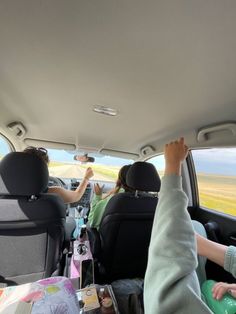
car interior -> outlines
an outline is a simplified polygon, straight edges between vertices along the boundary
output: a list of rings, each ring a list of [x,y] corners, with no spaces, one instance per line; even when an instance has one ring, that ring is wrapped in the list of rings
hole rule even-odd
[[[198,230],[211,240],[226,245],[236,246],[236,173],[236,2],[232,0],[123,1],[107,0],[94,1],[66,0],[37,1],[27,0],[1,0],[0,8],[0,205],[0,287],[22,284],[57,275],[68,276],[76,236],[67,237],[66,226],[68,217],[75,219],[75,226],[81,231],[78,221],[82,216],[86,225],[94,262],[95,280],[98,284],[109,284],[118,279],[144,278],[147,262],[151,231],[165,164],[163,153],[165,143],[183,137],[189,148],[189,154],[182,167],[183,188],[189,200],[188,211]],[[134,192],[118,193],[109,199],[99,229],[90,226],[88,219],[95,195],[94,187],[97,182],[103,189],[103,197],[115,187],[119,169],[125,165],[131,165],[127,178],[127,184]],[[48,187],[57,186],[72,191],[78,188],[88,167],[93,168],[94,176],[90,179],[82,198],[77,202],[65,205],[57,194],[45,193]],[[200,265],[205,278],[234,283],[235,279],[221,267],[205,259]],[[22,156],[19,152],[30,146],[47,149],[50,160],[48,167],[31,156]]]

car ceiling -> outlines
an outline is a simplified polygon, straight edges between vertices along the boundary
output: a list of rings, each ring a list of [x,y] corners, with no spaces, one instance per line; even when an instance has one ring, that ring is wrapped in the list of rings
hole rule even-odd
[[[0,106],[1,112],[0,121],[2,133],[11,136],[11,131],[6,128],[7,124],[13,121],[21,121],[28,130],[24,138],[39,139],[62,143],[75,144],[79,147],[90,147],[96,150],[107,149],[139,154],[141,146],[150,145],[157,149],[167,139],[185,134],[192,146],[198,146],[196,135],[199,128],[219,122],[236,120],[236,0],[145,0],[49,0],[1,0],[0,5]],[[118,115],[114,117],[99,115],[92,111],[93,105],[105,105],[118,110]],[[235,136],[231,137],[230,143],[235,142]]]

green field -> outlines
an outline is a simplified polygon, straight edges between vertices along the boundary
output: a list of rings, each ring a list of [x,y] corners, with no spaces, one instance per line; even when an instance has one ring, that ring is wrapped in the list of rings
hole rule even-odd
[[[62,166],[66,164],[66,163],[55,161],[50,161],[48,166],[49,168],[52,167]]]
[[[118,176],[118,174],[120,167],[114,166],[108,166],[96,164],[91,165],[91,166],[94,172],[95,173],[103,175],[110,179],[110,181],[116,181]],[[87,166],[89,165],[80,165],[80,167],[85,168],[89,167]]]
[[[212,209],[217,210],[217,211],[236,216],[236,176],[226,176],[214,175],[200,174],[197,176],[198,182],[199,195],[200,201],[200,205]]]

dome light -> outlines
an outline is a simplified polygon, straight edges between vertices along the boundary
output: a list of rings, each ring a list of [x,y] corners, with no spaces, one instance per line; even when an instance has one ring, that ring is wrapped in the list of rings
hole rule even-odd
[[[115,109],[108,107],[100,105],[96,105],[93,107],[93,111],[97,113],[104,114],[110,116],[116,116],[118,113],[119,112]]]

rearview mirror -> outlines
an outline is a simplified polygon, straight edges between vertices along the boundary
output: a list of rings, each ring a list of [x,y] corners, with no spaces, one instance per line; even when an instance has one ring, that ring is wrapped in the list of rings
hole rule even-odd
[[[95,158],[90,156],[87,155],[89,154],[86,154],[82,155],[76,155],[74,156],[74,160],[76,160],[82,163],[86,163],[90,162],[91,163],[95,161]]]

